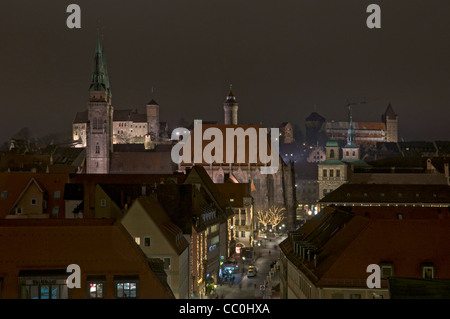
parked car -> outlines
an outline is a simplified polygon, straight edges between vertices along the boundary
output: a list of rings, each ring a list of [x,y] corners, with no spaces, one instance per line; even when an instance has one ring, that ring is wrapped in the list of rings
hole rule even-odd
[[[247,277],[252,277],[256,276],[256,270],[253,269],[249,269],[247,273]]]

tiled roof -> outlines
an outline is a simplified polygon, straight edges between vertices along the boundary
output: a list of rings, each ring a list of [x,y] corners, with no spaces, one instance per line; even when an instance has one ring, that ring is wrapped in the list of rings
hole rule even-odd
[[[219,183],[215,184],[218,189],[229,202],[232,207],[240,208],[244,206],[244,197],[251,197],[248,183],[235,183],[227,182],[225,183]],[[230,200],[233,199],[233,201]]]
[[[136,244],[124,227],[117,220],[107,219],[64,219],[18,220],[0,219],[0,231],[3,239],[0,243],[0,254],[2,258],[0,265],[0,273],[8,273],[11,268],[7,265],[16,265],[24,270],[31,269],[47,270],[64,265],[64,269],[71,263],[78,264],[85,273],[102,274],[129,274],[138,275],[141,284],[140,293],[140,298],[174,298],[172,291],[160,283],[158,279],[149,266],[146,256]],[[13,271],[17,273],[18,268]]]
[[[287,239],[280,244],[280,248],[290,261],[318,286],[351,286],[366,287],[366,279],[368,275],[366,271],[368,265],[389,262],[393,264],[395,276],[404,277],[421,278],[421,265],[426,262],[433,262],[436,269],[436,279],[450,278],[450,246],[441,244],[450,241],[450,218],[420,219],[369,218],[353,214],[337,208],[327,207],[296,231]],[[311,248],[312,255],[309,261],[296,254],[295,248],[302,244]],[[382,280],[382,287],[387,288],[387,282]]]
[[[111,159],[110,172],[118,174],[123,173],[163,174],[170,174],[176,172],[176,164],[172,161],[170,152],[112,152]]]
[[[389,285],[390,299],[450,299],[450,279],[428,279],[406,278],[393,277],[389,279]]]
[[[13,208],[14,203],[16,202],[20,195],[26,188],[33,178],[43,190],[48,193],[46,214],[50,212],[54,206],[58,206],[61,213],[64,213],[65,204],[63,199],[65,186],[69,179],[69,174],[36,173],[28,172],[5,172],[0,174],[0,192],[6,191],[7,193],[6,198],[0,198],[0,219],[5,217]],[[60,199],[54,197],[55,191],[60,191]]]
[[[88,113],[86,109],[85,111],[77,112],[74,118],[73,123],[74,124],[79,124],[86,123],[88,120]]]
[[[179,255],[189,246],[188,242],[182,234],[182,230],[172,222],[162,206],[157,199],[152,196],[148,196],[144,197],[139,197],[137,201],[144,209],[149,217],[150,217],[165,237],[168,242],[177,253]]]
[[[145,114],[136,113],[132,112],[130,116],[130,121],[134,122],[135,123],[147,123],[147,115]]]
[[[450,203],[450,185],[444,185],[402,184],[344,184],[318,201],[324,203],[418,203]]]
[[[130,116],[133,110],[131,109],[114,109],[113,116],[113,121],[130,121]]]

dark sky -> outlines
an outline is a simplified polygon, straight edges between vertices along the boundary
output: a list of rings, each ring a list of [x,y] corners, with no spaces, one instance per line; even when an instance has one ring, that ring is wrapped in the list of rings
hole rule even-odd
[[[113,96],[113,106],[117,108],[138,108],[142,113],[151,96],[151,87],[155,88],[155,99],[160,105],[160,119],[176,124],[179,118],[223,121],[223,102],[231,82],[239,103],[239,123],[262,123],[268,128],[287,120],[304,128],[304,119],[315,109],[328,120],[347,120],[346,100],[359,101],[366,98],[369,103],[356,107],[354,111],[355,121],[378,121],[390,101],[399,115],[400,137],[406,140],[450,140],[449,122],[450,118],[450,1],[426,0],[365,1],[361,0],[140,0],[53,0],[35,1],[0,1],[0,141],[5,141],[26,125],[37,135],[70,130],[75,112],[86,109],[98,23],[104,27],[104,42]],[[371,2],[380,5],[382,28],[377,30],[366,28],[367,7]],[[66,8],[71,2],[81,6],[81,29],[68,29]]]

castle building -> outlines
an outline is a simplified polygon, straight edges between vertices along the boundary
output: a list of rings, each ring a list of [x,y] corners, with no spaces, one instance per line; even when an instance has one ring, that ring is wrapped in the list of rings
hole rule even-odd
[[[394,111],[392,105],[389,103],[388,107],[381,117],[381,122],[352,122],[351,126],[349,121],[328,121],[316,112],[311,113],[305,120],[306,134],[306,141],[308,145],[322,145],[326,143],[326,140],[332,136],[340,143],[345,143],[347,138],[349,129],[353,129],[354,135],[353,142],[357,145],[375,145],[379,142],[398,142],[398,116]]]
[[[159,105],[153,98],[146,104],[146,113],[139,113],[137,109],[114,109],[111,104],[111,92],[109,78],[107,70],[106,59],[103,46],[98,35],[95,53],[95,61],[91,84],[89,90],[89,101],[87,109],[76,113],[72,125],[73,140],[75,143],[75,147],[90,149],[90,163],[94,166],[89,169],[92,172],[105,172],[105,167],[107,167],[107,154],[112,152],[112,144],[145,144],[147,148],[151,148],[160,143],[169,142],[168,127],[165,122],[160,122],[159,115]],[[104,148],[105,144],[109,144],[108,149]],[[91,138],[91,140],[88,148],[88,139]],[[109,143],[102,143],[107,139]],[[95,162],[92,158],[96,158]]]

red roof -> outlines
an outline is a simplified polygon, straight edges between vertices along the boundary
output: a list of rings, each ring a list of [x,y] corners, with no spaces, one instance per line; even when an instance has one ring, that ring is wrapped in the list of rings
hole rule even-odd
[[[63,173],[43,173],[21,172],[2,172],[0,175],[0,192],[6,192],[6,198],[0,197],[0,218],[4,218],[13,208],[14,204],[33,178],[36,182],[47,194],[47,208],[45,212],[51,214],[53,207],[58,206],[59,208],[59,215],[64,217],[64,212],[65,202],[63,198],[65,185],[69,180],[69,174]],[[55,198],[55,192],[57,191],[61,192],[59,198]]]

